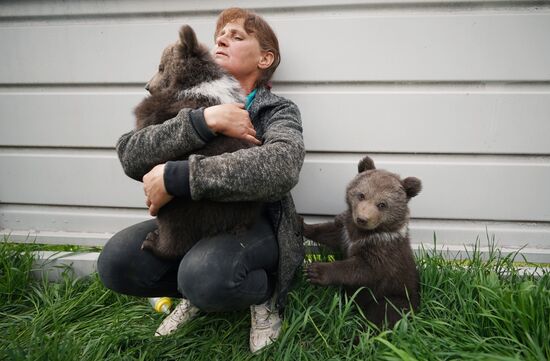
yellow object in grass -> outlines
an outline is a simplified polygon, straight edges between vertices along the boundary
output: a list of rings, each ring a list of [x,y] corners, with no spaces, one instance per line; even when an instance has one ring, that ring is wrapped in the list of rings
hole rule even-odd
[[[149,298],[150,303],[157,312],[162,313],[169,314],[172,306],[172,302],[171,298],[167,297],[157,297],[153,298]]]

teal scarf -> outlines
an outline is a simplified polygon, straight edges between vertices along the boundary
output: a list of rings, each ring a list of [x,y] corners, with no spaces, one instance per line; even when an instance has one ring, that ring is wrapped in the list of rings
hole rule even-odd
[[[249,110],[254,99],[257,91],[257,88],[256,88],[248,94],[246,98],[245,109],[248,110]]]

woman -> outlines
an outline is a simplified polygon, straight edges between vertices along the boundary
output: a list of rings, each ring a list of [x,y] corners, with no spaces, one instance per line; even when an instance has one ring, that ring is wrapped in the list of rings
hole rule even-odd
[[[182,109],[175,118],[160,125],[124,134],[117,143],[117,151],[126,174],[137,180],[143,180],[147,206],[151,215],[156,215],[159,209],[175,196],[193,200],[208,199],[218,201],[250,200],[266,202],[265,214],[241,239],[227,233],[201,240],[179,261],[165,261],[139,249],[145,236],[157,226],[155,220],[149,220],[129,227],[114,235],[106,244],[98,260],[98,272],[105,286],[121,293],[146,297],[164,296],[183,297],[175,309],[161,324],[155,335],[167,335],[196,315],[198,311],[231,311],[250,307],[252,320],[250,346],[252,352],[258,351],[278,337],[281,325],[280,315],[292,280],[303,259],[302,237],[290,191],[296,185],[305,154],[299,110],[293,102],[270,93],[268,82],[280,61],[278,41],[271,28],[260,16],[243,9],[233,8],[221,12],[216,25],[214,60],[237,79],[247,95],[247,105],[225,104],[202,109]],[[188,153],[203,146],[217,134],[246,139],[261,146],[215,157],[191,156],[188,161],[170,161],[174,154]]]

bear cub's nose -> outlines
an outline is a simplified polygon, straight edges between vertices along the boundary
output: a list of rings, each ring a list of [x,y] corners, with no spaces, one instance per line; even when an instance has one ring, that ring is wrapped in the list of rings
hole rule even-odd
[[[356,218],[356,223],[362,225],[366,225],[368,223],[368,219],[359,217]]]

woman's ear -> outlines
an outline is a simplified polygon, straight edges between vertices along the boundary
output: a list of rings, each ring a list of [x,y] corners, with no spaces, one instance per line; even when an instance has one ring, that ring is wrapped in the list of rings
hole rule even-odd
[[[270,51],[265,51],[261,53],[263,54],[262,55],[258,62],[258,68],[263,69],[267,69],[273,64],[274,60],[274,54]]]

